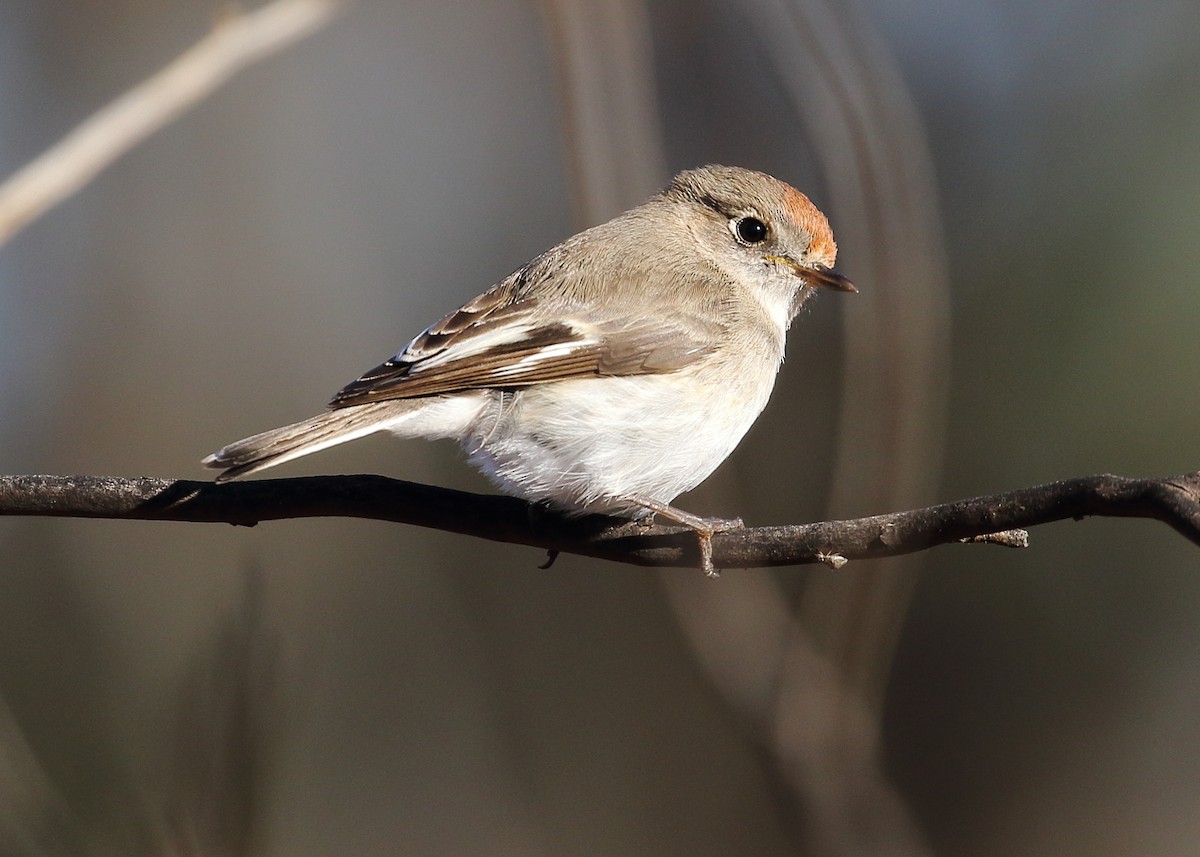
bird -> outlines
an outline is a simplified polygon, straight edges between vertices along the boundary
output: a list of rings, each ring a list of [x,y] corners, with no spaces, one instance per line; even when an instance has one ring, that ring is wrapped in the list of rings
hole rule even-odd
[[[713,576],[712,535],[741,526],[741,520],[697,516],[671,505],[678,496],[696,487],[727,458],[765,407],[784,356],[786,332],[815,289],[856,292],[854,284],[833,269],[837,248],[827,217],[802,193],[778,178],[745,168],[710,165],[683,171],[641,205],[566,239],[416,335],[401,351],[337,391],[322,414],[231,443],[202,460],[222,483],[383,430],[404,438],[453,439],[500,491],[568,515],[602,514],[648,521],[656,515],[696,532],[703,571]]]

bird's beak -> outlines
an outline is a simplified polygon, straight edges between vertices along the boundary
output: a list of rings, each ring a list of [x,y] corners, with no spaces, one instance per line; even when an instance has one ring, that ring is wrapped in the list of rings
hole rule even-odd
[[[834,290],[853,293],[857,293],[857,289],[849,279],[829,268],[824,266],[816,266],[810,267],[806,266],[797,269],[797,273],[810,285],[827,288]]]
[[[809,285],[815,287],[822,287],[844,292],[857,293],[857,288],[845,277],[823,265],[804,265],[784,256],[767,256],[768,260],[785,265]]]

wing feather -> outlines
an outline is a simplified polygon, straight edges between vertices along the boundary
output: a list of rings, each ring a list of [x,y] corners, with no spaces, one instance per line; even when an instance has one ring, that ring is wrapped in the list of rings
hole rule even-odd
[[[474,299],[424,331],[402,351],[339,391],[329,405],[336,408],[385,400],[435,395],[477,389],[515,389],[548,382],[607,375],[656,374],[675,371],[692,363],[712,350],[683,325],[625,315],[606,318],[596,311],[577,310],[555,313],[552,319],[535,298],[516,298],[512,280]]]

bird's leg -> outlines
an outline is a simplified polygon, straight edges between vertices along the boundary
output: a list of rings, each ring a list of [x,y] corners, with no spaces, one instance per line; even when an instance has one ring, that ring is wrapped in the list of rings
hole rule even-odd
[[[744,524],[740,518],[726,519],[699,516],[658,501],[639,497],[628,497],[629,502],[642,507],[658,515],[695,531],[698,539],[701,559],[701,568],[708,577],[716,577],[720,574],[714,567],[712,559],[712,536],[716,533],[742,528]]]
[[[535,530],[539,527],[549,507],[545,502],[537,502],[528,504],[526,511],[529,524]],[[541,570],[548,570],[553,566],[559,555],[559,550],[555,549],[548,549],[545,561],[537,567]]]

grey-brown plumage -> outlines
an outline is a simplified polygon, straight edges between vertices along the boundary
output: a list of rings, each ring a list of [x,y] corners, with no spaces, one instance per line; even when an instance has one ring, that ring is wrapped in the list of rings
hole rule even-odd
[[[813,286],[853,291],[853,286],[830,269],[837,251],[826,219],[801,192],[769,176],[738,168],[712,166],[684,172],[643,205],[564,241],[421,333],[402,351],[339,391],[323,415],[235,442],[206,458],[204,465],[222,470],[219,481],[236,478],[382,429],[407,437],[456,438],[477,465],[506,492],[573,512],[596,511],[637,516],[667,510],[693,527],[697,521],[667,504],[703,480],[731,451],[767,402],[782,355],[786,330]]]

